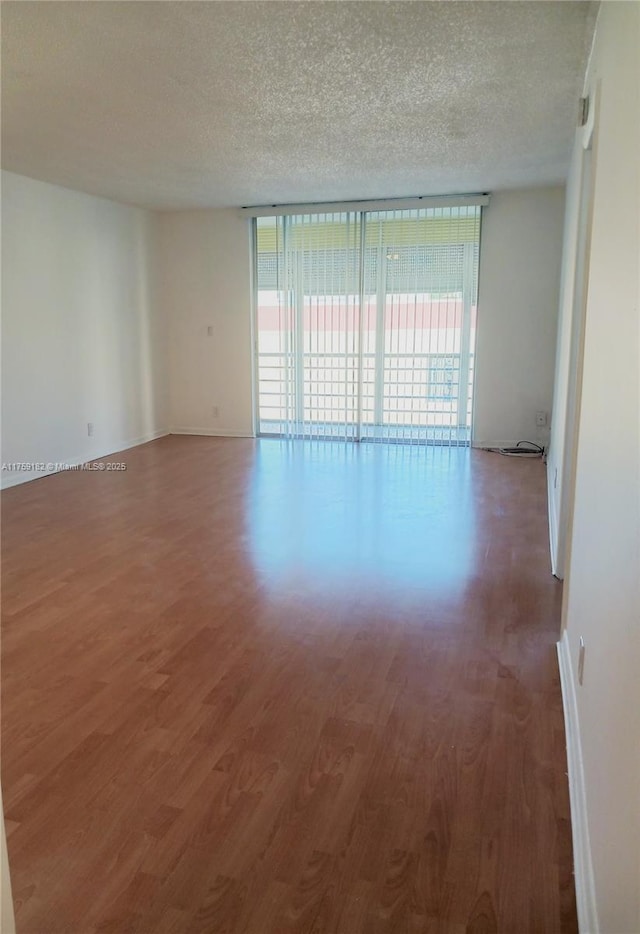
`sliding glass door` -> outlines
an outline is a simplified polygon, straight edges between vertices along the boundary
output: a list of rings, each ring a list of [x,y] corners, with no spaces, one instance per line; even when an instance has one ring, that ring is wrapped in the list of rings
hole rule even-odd
[[[360,358],[360,263],[361,219],[358,213],[258,218],[256,222],[258,377],[259,433],[295,436],[358,438]]]
[[[469,444],[471,423],[480,213],[480,207],[459,207],[367,212],[350,212],[261,217],[254,220],[256,303],[258,433],[268,435],[424,443]]]

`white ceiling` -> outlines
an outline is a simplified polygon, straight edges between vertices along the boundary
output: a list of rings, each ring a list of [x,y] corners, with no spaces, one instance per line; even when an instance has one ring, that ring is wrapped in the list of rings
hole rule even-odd
[[[565,178],[596,5],[582,2],[425,2],[153,2],[2,2],[2,166],[19,173],[123,201],[161,209],[439,194],[558,183]]]

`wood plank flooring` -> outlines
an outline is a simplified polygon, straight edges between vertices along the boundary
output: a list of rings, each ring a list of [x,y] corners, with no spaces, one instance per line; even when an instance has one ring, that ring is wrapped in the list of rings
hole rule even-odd
[[[127,472],[72,472],[43,479],[3,492],[3,792],[18,934],[237,934],[322,934],[464,934],[577,931],[563,722],[556,656],[560,586],[549,574],[544,465],[463,449],[169,437],[109,458],[127,463]]]

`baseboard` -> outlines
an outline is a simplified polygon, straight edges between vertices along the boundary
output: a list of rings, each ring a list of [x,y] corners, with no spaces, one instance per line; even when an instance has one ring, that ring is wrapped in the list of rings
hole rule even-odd
[[[178,435],[188,435],[214,437],[243,438],[255,438],[253,434],[246,431],[231,429],[217,429],[190,427],[182,428],[172,427],[168,433]]]
[[[472,448],[486,450],[497,448],[515,447],[520,439],[515,440],[481,441],[473,440],[471,444]]]
[[[599,934],[599,926],[588,828],[586,794],[574,676],[570,655],[568,638],[565,630],[557,646],[565,725],[570,799],[576,898],[580,934]]]
[[[119,442],[115,446],[111,445],[107,448],[89,452],[85,456],[68,458],[56,461],[56,463],[63,463],[73,467],[119,453],[168,435],[169,431],[164,429],[144,435],[132,440]],[[59,469],[52,469],[43,471],[33,472],[3,473],[1,480],[0,489],[8,489],[18,485],[47,477],[63,471]]]

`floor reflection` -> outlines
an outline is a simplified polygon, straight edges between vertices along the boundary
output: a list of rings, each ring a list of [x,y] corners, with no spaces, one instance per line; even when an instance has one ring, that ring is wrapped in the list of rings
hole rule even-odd
[[[249,496],[249,521],[251,548],[257,572],[266,588],[288,586],[316,590],[326,588],[351,590],[381,585],[447,593],[464,585],[472,569],[474,545],[474,505],[470,487],[470,453],[468,448],[456,448],[261,439],[258,444]]]

